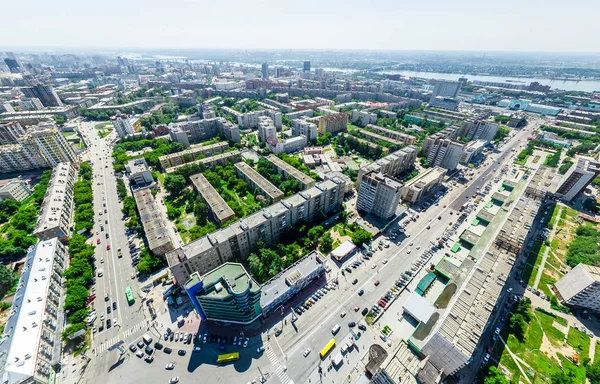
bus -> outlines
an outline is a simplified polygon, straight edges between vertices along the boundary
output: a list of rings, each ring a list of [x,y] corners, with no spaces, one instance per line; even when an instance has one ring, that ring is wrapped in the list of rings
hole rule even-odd
[[[326,357],[334,347],[336,343],[336,340],[332,338],[321,351],[320,354],[320,356],[322,359]]]
[[[234,352],[232,353],[231,353],[219,355],[218,354],[217,363],[226,363],[238,360],[239,358],[239,354],[238,352]]]
[[[130,286],[126,286],[125,290],[126,296],[127,301],[129,305],[132,305],[135,301],[134,295]]]

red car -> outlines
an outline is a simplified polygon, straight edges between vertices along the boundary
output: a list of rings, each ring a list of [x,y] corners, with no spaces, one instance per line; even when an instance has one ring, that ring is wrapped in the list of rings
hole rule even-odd
[[[96,297],[96,295],[94,294],[90,296],[87,301],[89,303],[95,299]]]
[[[100,244],[101,241],[98,237],[97,240],[97,244]]]
[[[106,248],[108,250],[110,250],[110,245],[107,245]]]
[[[375,286],[378,286],[380,283],[380,281],[378,280],[374,282]]]
[[[386,303],[382,300],[381,299],[378,303],[379,306],[383,308],[387,307],[386,306]]]

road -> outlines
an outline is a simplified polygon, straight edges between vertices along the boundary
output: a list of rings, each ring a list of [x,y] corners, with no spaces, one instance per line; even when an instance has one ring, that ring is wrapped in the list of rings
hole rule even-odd
[[[145,332],[147,325],[145,317],[147,313],[138,294],[139,288],[137,280],[130,278],[136,270],[131,264],[127,237],[121,211],[121,207],[116,190],[116,180],[112,166],[111,155],[112,151],[108,142],[114,138],[114,133],[101,140],[93,123],[84,123],[81,126],[82,133],[87,136],[91,146],[83,158],[93,161],[93,187],[95,218],[94,235],[90,238],[94,245],[100,238],[100,244],[96,246],[96,270],[103,268],[103,277],[96,276],[95,293],[98,297],[91,303],[97,312],[96,326],[98,331],[92,335],[92,343],[90,356],[94,356],[86,374],[86,379],[97,380],[107,374],[109,367],[115,363],[119,355],[118,349],[110,352],[106,349],[122,339],[126,344]],[[129,307],[125,297],[125,288],[130,285],[136,297],[136,303]],[[110,319],[113,323],[110,329],[106,327],[106,319]],[[124,257],[118,258],[117,251],[120,247]],[[104,323],[104,330],[100,331],[100,323]],[[103,321],[99,320],[101,315],[107,318]],[[116,311],[111,307],[116,303]],[[115,318],[118,325],[114,325]],[[107,294],[108,300],[104,301]],[[106,249],[110,244],[110,250]]]

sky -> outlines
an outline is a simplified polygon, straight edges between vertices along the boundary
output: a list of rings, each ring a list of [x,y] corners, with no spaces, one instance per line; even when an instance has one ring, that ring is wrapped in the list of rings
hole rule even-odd
[[[288,49],[450,50],[469,51],[534,51],[557,52],[600,52],[600,23],[595,19],[600,12],[600,1],[596,0],[363,0],[168,0],[109,0],[93,1],[71,0],[30,0],[25,3],[21,1],[3,1],[2,12],[5,16],[0,23],[0,46],[6,47],[89,48],[161,48]]]

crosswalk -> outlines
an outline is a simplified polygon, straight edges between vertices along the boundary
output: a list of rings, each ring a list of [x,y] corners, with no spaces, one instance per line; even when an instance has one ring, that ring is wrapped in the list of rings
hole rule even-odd
[[[127,329],[115,336],[109,339],[103,339],[102,333],[96,334],[96,344],[98,345],[95,349],[95,354],[98,355],[104,352],[111,346],[115,344],[120,340],[124,340],[126,345],[130,343],[127,339],[136,334],[145,331],[150,321],[148,320],[144,320]]]
[[[265,345],[265,352],[275,370],[274,371],[280,380],[282,384],[287,384],[292,381],[288,376],[284,367],[281,363],[279,359],[273,349],[270,343],[268,341],[264,343]]]

